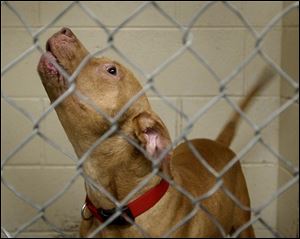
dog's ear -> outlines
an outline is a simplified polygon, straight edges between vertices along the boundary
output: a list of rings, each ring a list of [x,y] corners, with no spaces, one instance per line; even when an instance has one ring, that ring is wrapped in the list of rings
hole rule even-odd
[[[135,125],[135,134],[138,139],[141,143],[141,144],[150,156],[155,159],[168,147],[171,145],[171,140],[167,129],[164,124],[158,116],[153,112],[144,112],[135,117],[134,121]],[[172,154],[170,152],[168,155]]]

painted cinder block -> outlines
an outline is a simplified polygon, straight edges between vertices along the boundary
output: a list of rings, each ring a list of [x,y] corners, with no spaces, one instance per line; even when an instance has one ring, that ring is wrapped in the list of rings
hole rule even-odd
[[[119,25],[141,5],[141,2],[122,2],[118,1],[110,2],[96,2],[89,1],[81,3],[92,11],[104,25],[114,27]],[[163,16],[150,4],[139,14],[125,26],[135,27],[140,26],[145,27],[170,26],[174,25],[170,21]],[[78,27],[94,27],[98,25],[79,7],[75,4],[53,25],[58,26],[66,25]],[[42,25],[47,24],[65,8],[71,3],[66,1],[56,2],[57,3],[45,2],[41,2],[41,21]],[[175,17],[175,2],[157,2],[165,11],[172,16]],[[121,3],[123,7],[119,7]]]
[[[20,15],[29,26],[38,26],[39,24],[39,2],[37,1],[9,1],[9,3]],[[18,16],[12,11],[4,4],[1,4],[1,27],[24,27],[23,23],[19,20]]]
[[[6,95],[13,97],[37,97],[46,95],[37,72],[37,66],[41,54],[38,50],[34,50],[20,61],[7,71],[1,76],[1,85]],[[33,40],[31,36],[24,29],[20,28],[9,28],[7,29],[2,29],[3,33],[1,39],[1,45],[3,50],[1,52],[1,67],[4,67],[11,63],[33,45]],[[45,43],[43,41],[43,46]]]
[[[198,19],[194,24],[194,26],[199,27],[199,26],[204,27],[214,27],[218,26],[219,27],[238,26],[242,26],[242,22],[238,18],[227,6],[220,2],[216,2],[210,6]],[[177,15],[178,21],[182,24],[187,25],[191,21],[192,17],[200,11],[203,6],[208,3],[201,1],[177,1],[176,4]],[[240,11],[241,11],[245,3],[242,1],[237,1],[230,3],[235,7]]]
[[[37,205],[42,205],[47,202],[50,198],[58,194],[68,183],[75,174],[76,172],[75,167],[61,167],[57,166],[47,167],[27,167],[6,167],[3,173],[3,177],[13,185],[16,190],[32,200]],[[50,222],[66,231],[78,230],[78,226],[81,219],[80,210],[85,198],[84,186],[83,181],[81,176],[79,176],[69,189],[65,191],[65,193],[45,210],[45,215]],[[1,212],[2,224],[8,231],[14,231],[35,216],[38,211],[18,198],[4,186],[1,184]],[[31,231],[53,231],[42,220],[39,220],[33,225],[26,230]],[[14,216],[18,213],[18,217]]]
[[[1,159],[3,160],[7,157],[32,133],[33,129],[33,123],[20,112],[7,103],[3,98],[1,101],[1,123]],[[7,165],[13,165],[17,164],[22,165],[39,165],[42,161],[44,153],[44,142],[36,135],[7,161]],[[16,104],[21,108],[31,115],[34,120],[38,118],[42,111],[42,102],[38,99],[32,98],[34,99],[13,99]]]

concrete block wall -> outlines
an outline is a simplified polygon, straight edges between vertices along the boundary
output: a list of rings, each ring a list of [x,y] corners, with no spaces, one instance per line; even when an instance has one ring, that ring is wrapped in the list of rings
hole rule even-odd
[[[294,11],[286,18],[285,18],[282,24],[282,67],[291,77],[299,82],[299,11]],[[280,141],[279,147],[281,154],[292,162],[295,166],[299,167],[299,103],[294,103],[280,118],[280,129],[279,133]],[[296,185],[290,189],[279,198],[277,208],[278,208],[277,221],[279,230],[285,235],[292,237],[299,236],[299,185]],[[280,89],[281,104],[285,103],[294,95],[294,91],[286,81],[282,81]],[[293,177],[283,166],[282,164],[279,164],[278,179],[278,186],[281,186],[287,183]],[[284,7],[288,6],[291,2],[284,2]],[[295,200],[291,200],[292,197]],[[284,205],[290,205],[287,207]]]
[[[38,137],[34,138],[12,157],[3,170],[3,177],[12,184],[17,190],[36,203],[44,203],[66,185],[69,179],[76,174],[76,163]],[[255,39],[239,19],[221,3],[215,3],[196,22],[193,27],[193,48],[202,55],[221,78],[228,76],[253,50]],[[115,44],[126,56],[146,73],[150,73],[177,51],[182,45],[182,33],[153,7],[149,6],[115,35]],[[156,89],[187,115],[191,117],[210,101],[212,97],[218,94],[219,87],[215,79],[189,52],[185,52],[156,77]],[[48,108],[49,102],[36,70],[40,54],[37,49],[8,71],[1,79],[2,91],[36,119]],[[247,153],[242,162],[253,207],[258,206],[274,193],[283,180],[290,180],[291,176],[282,171],[277,159],[261,145],[257,145]],[[299,55],[295,55],[298,35],[298,14],[297,10],[277,23],[267,35],[263,47],[264,51],[279,65],[283,62],[287,71],[294,72],[298,65],[293,61],[282,61],[291,55],[299,62]],[[106,46],[106,34],[76,4],[42,34],[38,41],[44,47],[46,40],[64,25],[70,27],[91,53]],[[46,210],[46,219],[75,236],[80,219],[80,209],[85,196],[82,178],[78,177],[75,184],[70,187],[63,196]],[[4,4],[1,8],[1,68],[5,66],[33,44],[32,38],[20,21]],[[291,140],[293,151],[297,152],[299,137],[290,135],[299,123],[297,103],[285,115],[272,121],[262,132],[264,141],[277,151],[286,152],[288,158],[292,158],[294,164],[298,160],[297,153],[288,155]],[[5,158],[32,130],[32,122],[1,98],[1,158]],[[292,91],[277,77],[268,88],[255,98],[254,103],[247,114],[255,123],[259,124],[285,101]],[[21,201],[2,184],[1,189],[1,223],[8,231],[13,231],[34,217],[37,211]],[[29,2],[10,2],[35,31],[49,23],[69,2],[27,1]],[[261,31],[269,21],[287,5],[280,1],[269,2],[238,1],[232,3],[257,31]],[[214,138],[225,123],[232,110],[225,101],[220,101],[198,120],[188,138],[201,137]],[[139,2],[84,2],[110,30],[118,25],[142,3]],[[286,235],[295,236],[297,229],[284,222],[291,202],[297,207],[295,193],[287,193],[283,202],[273,201],[262,213],[263,219]],[[242,99],[255,81],[255,76],[264,65],[263,61],[257,55],[245,68],[242,72],[229,83],[228,88],[231,98],[236,102]],[[167,126],[173,139],[179,136],[186,124],[185,120],[167,105],[153,92],[148,92],[152,104]],[[39,130],[72,155],[75,154],[59,122],[55,112],[51,112],[41,123]],[[184,1],[176,2],[157,2],[164,10],[180,23],[185,25],[204,3]],[[250,142],[255,132],[243,121],[231,148],[238,152]],[[25,231],[21,236],[56,236],[53,230],[40,219]],[[257,236],[267,237],[271,235],[265,227],[258,222],[254,224]],[[114,52],[110,50],[103,55],[115,58],[130,68],[133,68]],[[134,71],[143,85],[146,80],[138,72]],[[299,79],[299,74],[291,73],[294,79]]]

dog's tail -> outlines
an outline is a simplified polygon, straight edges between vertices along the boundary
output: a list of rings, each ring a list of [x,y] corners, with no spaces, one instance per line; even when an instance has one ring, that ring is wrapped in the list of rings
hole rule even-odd
[[[260,74],[258,78],[258,81],[245,98],[240,102],[239,107],[244,112],[249,105],[254,95],[263,89],[267,84],[273,78],[275,74],[274,73],[269,67],[265,67],[265,68]],[[236,133],[236,130],[241,118],[240,114],[236,111],[235,111],[218,136],[216,140],[218,142],[226,146],[230,146],[231,143]]]

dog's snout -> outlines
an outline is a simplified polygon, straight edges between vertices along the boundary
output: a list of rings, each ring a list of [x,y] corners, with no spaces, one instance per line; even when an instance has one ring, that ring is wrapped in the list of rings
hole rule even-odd
[[[74,37],[74,35],[72,31],[68,28],[67,27],[63,27],[60,31],[60,33],[69,37]]]
[[[48,51],[52,52],[53,43],[59,41],[59,39],[63,39],[60,37],[63,35],[68,37],[69,38],[73,38],[74,40],[75,36],[72,31],[69,28],[65,27],[64,27],[56,33],[50,38],[48,40],[46,43],[46,51]]]

